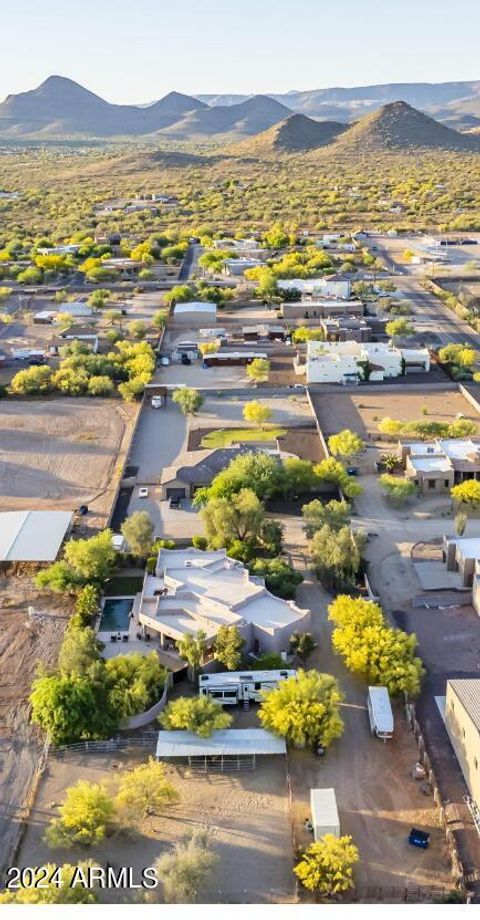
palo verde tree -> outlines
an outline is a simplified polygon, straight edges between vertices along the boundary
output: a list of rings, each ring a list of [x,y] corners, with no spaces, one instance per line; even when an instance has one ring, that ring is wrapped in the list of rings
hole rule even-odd
[[[362,450],[364,445],[362,439],[354,432],[348,429],[344,429],[336,434],[330,436],[328,440],[328,446],[331,453],[335,456],[341,457],[347,461],[357,454]]]
[[[204,738],[210,737],[215,730],[228,728],[232,721],[232,716],[223,711],[222,707],[214,700],[207,696],[181,697],[168,703],[159,719],[163,729],[181,729],[193,732]]]
[[[350,836],[346,835],[338,838],[331,834],[327,834],[308,846],[304,851],[294,869],[294,873],[305,888],[325,899],[338,895],[354,887],[352,877],[354,865],[359,861],[358,851]]]
[[[51,847],[91,846],[97,844],[103,840],[114,817],[115,812],[114,803],[107,793],[104,786],[80,780],[67,790],[65,798],[59,810],[59,817],[52,820],[45,834],[45,838]]]
[[[339,710],[342,697],[337,681],[331,675],[320,673],[315,670],[305,671],[300,669],[295,677],[291,677],[281,682],[277,688],[263,694],[263,698],[259,711],[259,718],[263,727],[284,738],[290,744],[328,747],[337,738],[343,733],[343,724]]]
[[[204,399],[196,389],[189,387],[180,387],[174,391],[172,398],[173,402],[178,406],[184,415],[195,415],[203,405]]]
[[[208,880],[219,858],[211,850],[207,834],[196,830],[186,841],[176,843],[172,852],[165,853],[157,859],[155,865],[156,873],[162,884],[161,895],[164,903],[177,903],[181,904],[194,903],[198,900],[201,890]],[[147,896],[149,900],[155,902],[159,900],[160,890],[156,889]]]
[[[259,401],[250,401],[245,404],[243,411],[244,420],[253,424],[257,427],[263,429],[270,420],[272,416],[272,410],[266,405]]]
[[[118,814],[129,823],[133,823],[143,816],[156,814],[167,805],[175,804],[179,799],[179,795],[173,784],[167,779],[165,765],[151,757],[148,761],[121,775],[117,794],[115,798],[115,804]]]
[[[268,380],[270,372],[270,363],[267,359],[261,358],[255,358],[251,363],[247,365],[246,372],[249,379],[256,384],[262,383]]]

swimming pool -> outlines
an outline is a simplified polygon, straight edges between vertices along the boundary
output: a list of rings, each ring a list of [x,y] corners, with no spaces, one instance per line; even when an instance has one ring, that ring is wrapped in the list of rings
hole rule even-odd
[[[133,598],[110,598],[105,601],[99,626],[99,632],[128,631],[129,625],[129,616],[133,606]]]

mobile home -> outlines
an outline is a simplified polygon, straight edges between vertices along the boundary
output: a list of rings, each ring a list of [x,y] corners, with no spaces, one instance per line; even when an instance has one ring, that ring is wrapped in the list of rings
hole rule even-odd
[[[296,670],[280,670],[243,672],[224,672],[208,674],[202,674],[199,679],[199,696],[207,696],[216,700],[223,705],[235,705],[240,702],[246,701],[261,702],[261,692],[277,688],[280,682],[291,677],[296,677]]]

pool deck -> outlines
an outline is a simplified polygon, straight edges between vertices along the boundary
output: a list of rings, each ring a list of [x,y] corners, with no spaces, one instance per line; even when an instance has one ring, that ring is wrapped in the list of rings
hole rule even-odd
[[[117,630],[113,629],[106,631],[97,631],[97,637],[104,645],[101,657],[108,659],[131,653],[140,653],[144,655],[152,651],[157,653],[162,665],[169,670],[175,672],[181,670],[185,667],[185,663],[177,654],[169,652],[161,648],[159,633],[150,632],[151,637],[149,641],[137,638],[137,633],[141,633],[141,627],[138,621],[138,612],[134,603],[132,608],[134,615],[128,622],[128,628]],[[112,641],[111,636],[119,632],[123,636],[128,634],[128,641],[118,640]],[[110,597],[105,600],[136,600],[131,597]],[[99,625],[102,620],[100,615]]]

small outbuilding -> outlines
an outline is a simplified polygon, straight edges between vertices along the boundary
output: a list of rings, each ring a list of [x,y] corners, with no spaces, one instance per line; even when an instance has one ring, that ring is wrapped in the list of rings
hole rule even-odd
[[[173,309],[173,318],[176,323],[187,325],[211,325],[217,323],[217,307],[215,303],[211,302],[193,301],[176,304]]]
[[[340,837],[340,823],[336,800],[335,790],[332,788],[314,788],[310,790],[311,816],[315,842],[328,833],[336,837]]]
[[[255,769],[257,756],[276,755],[286,755],[286,741],[263,729],[228,729],[216,731],[208,738],[203,738],[193,732],[185,731],[159,731],[156,753],[157,760],[170,760],[185,764],[199,772],[223,772],[247,769]]]

